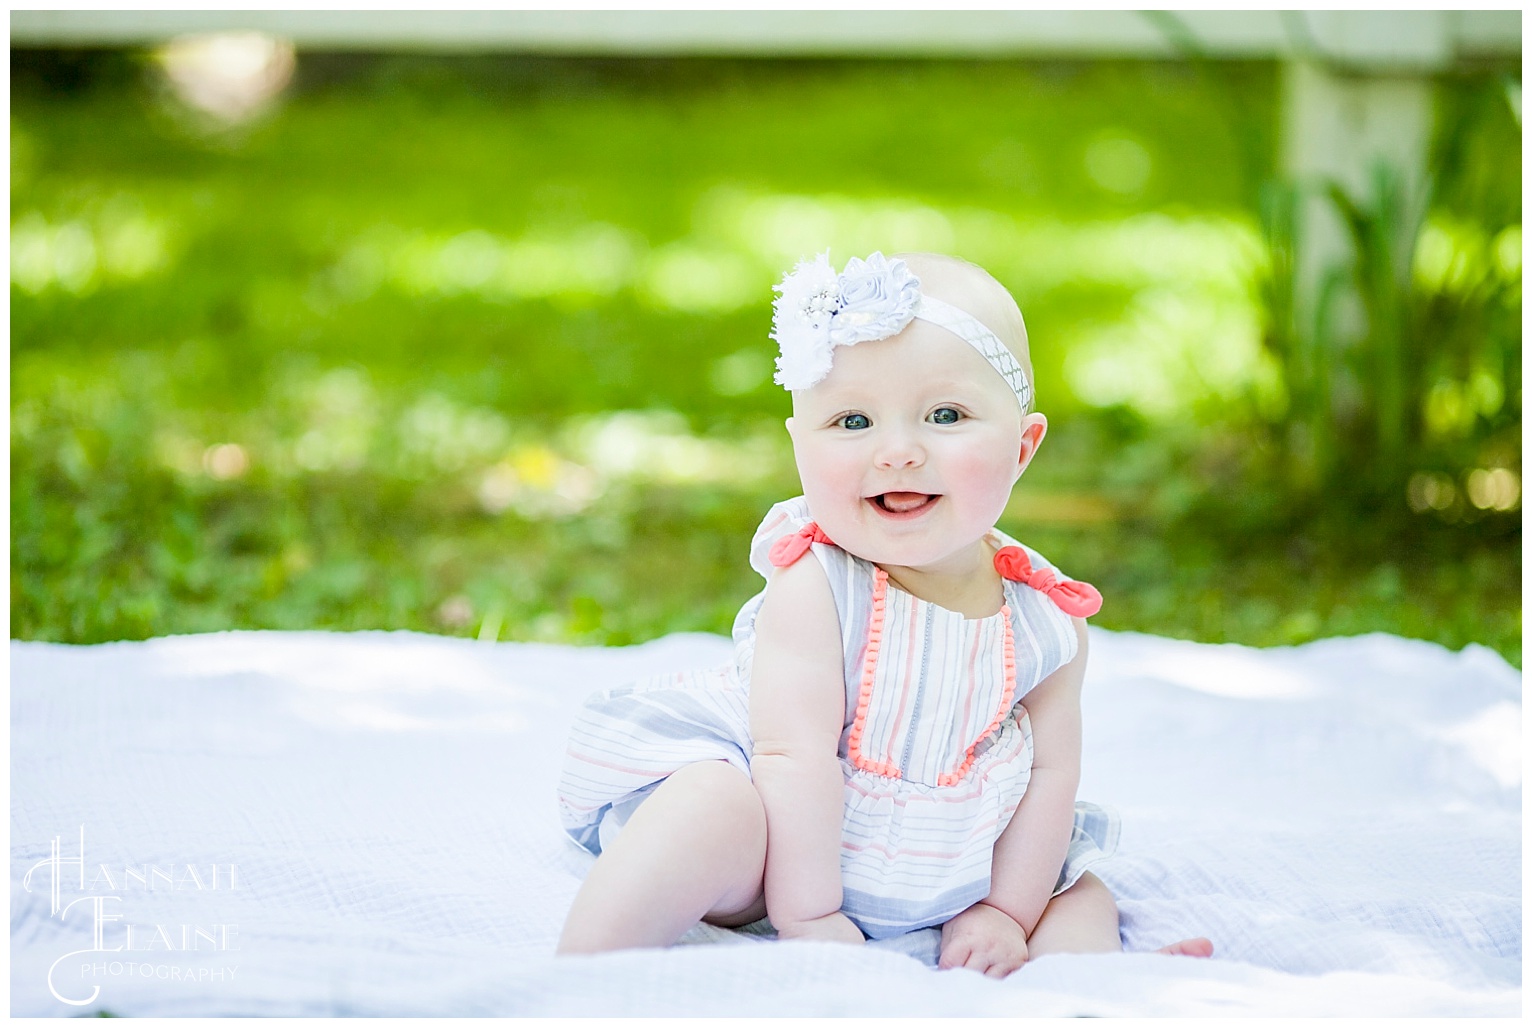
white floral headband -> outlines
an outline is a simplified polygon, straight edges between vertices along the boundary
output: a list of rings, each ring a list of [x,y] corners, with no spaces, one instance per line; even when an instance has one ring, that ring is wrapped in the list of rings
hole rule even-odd
[[[916,317],[947,329],[972,346],[997,371],[1012,389],[1024,414],[1031,412],[1033,389],[1017,359],[993,332],[964,310],[920,292],[920,283],[902,260],[890,260],[875,251],[865,261],[853,256],[838,276],[830,264],[827,251],[811,260],[802,261],[777,285],[771,336],[780,346],[775,383],[791,390],[811,388],[831,371],[834,347],[886,338],[903,330]]]

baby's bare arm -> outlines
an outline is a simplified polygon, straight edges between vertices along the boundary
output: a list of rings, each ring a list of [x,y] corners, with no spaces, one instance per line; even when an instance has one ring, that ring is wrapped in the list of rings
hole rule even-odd
[[[1065,859],[1072,830],[1075,800],[1079,782],[1082,738],[1080,696],[1087,659],[1087,638],[1083,619],[1074,618],[1079,644],[1077,656],[1029,692],[1023,702],[1033,731],[1034,755],[1031,780],[1020,805],[995,846],[991,892],[986,902],[1010,915],[1024,931],[1030,935],[1046,907]]]
[[[750,687],[750,720],[754,751],[750,768],[768,820],[764,888],[768,917],[784,937],[825,937],[860,943],[862,935],[839,911],[841,906],[840,845],[843,814],[843,780],[837,753],[845,706],[839,620],[826,576],[816,560],[807,557],[773,574],[756,621],[756,640]]]

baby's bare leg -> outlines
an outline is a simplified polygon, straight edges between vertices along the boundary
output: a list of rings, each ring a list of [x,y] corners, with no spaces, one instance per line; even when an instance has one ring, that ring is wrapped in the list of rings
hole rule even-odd
[[[1029,960],[1050,953],[1082,953],[1117,952],[1122,949],[1119,931],[1119,912],[1111,893],[1096,876],[1086,871],[1073,886],[1051,899],[1027,943]],[[1164,954],[1198,957],[1212,956],[1213,944],[1205,938],[1197,937],[1178,942],[1157,951]]]
[[[1050,900],[1027,942],[1028,958],[1032,959],[1051,953],[1083,953],[1116,952],[1121,950],[1118,910],[1111,893],[1097,877],[1087,871],[1072,886]]]
[[[754,785],[746,775],[724,761],[704,761],[681,768],[664,781],[638,809],[594,865],[581,888],[567,918],[556,952],[564,954],[671,945],[704,917],[724,923],[742,923],[760,907],[767,831],[764,812]]]

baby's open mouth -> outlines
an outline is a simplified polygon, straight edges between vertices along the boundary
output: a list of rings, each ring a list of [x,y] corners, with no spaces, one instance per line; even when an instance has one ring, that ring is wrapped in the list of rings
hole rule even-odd
[[[917,512],[932,504],[939,498],[939,494],[928,494],[912,492],[889,492],[871,497],[870,501],[882,510],[892,514],[908,514]]]

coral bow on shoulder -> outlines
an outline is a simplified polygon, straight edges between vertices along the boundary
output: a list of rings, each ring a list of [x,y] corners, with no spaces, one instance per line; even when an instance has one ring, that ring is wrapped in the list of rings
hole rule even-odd
[[[1088,617],[1097,613],[1102,605],[1102,597],[1097,589],[1086,582],[1060,579],[1057,573],[1051,568],[1034,569],[1025,550],[1017,546],[1006,546],[997,551],[994,558],[994,567],[1005,578],[1023,583],[1043,593],[1065,613],[1073,616]]]
[[[787,567],[795,563],[809,550],[812,543],[832,544],[828,536],[814,523],[810,522],[797,532],[779,539],[772,545],[768,553],[768,558],[773,567]]]

